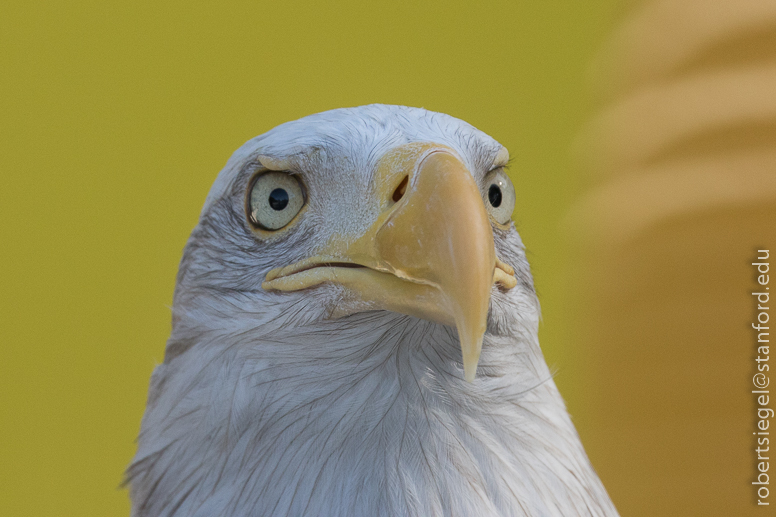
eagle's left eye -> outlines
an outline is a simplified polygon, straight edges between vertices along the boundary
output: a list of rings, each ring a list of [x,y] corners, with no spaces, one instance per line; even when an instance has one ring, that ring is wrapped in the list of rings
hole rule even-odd
[[[483,198],[487,209],[493,219],[499,224],[506,225],[510,221],[515,206],[516,196],[514,187],[511,181],[502,168],[498,168],[488,173],[485,178],[483,185]]]
[[[273,231],[278,230],[288,225],[301,210],[305,202],[303,189],[299,179],[287,173],[270,171],[259,175],[254,181],[251,187],[248,202],[248,214],[250,222],[261,229]]]

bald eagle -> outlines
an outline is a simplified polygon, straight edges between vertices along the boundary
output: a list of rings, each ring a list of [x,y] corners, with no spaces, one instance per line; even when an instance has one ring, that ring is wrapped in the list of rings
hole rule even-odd
[[[539,306],[521,240],[511,220],[516,194],[505,169],[510,155],[500,143],[468,124],[447,115],[401,106],[374,105],[328,111],[283,124],[239,147],[218,176],[183,253],[174,296],[173,327],[163,362],[153,372],[135,458],[127,471],[133,516],[609,516],[618,514],[585,454],[538,345]]]

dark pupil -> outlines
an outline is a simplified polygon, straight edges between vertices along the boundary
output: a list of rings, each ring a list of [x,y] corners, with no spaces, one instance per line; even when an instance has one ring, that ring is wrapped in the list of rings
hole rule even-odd
[[[501,189],[496,185],[494,184],[489,187],[488,196],[490,203],[493,207],[499,207],[502,201],[502,194]]]
[[[272,209],[279,211],[285,209],[288,204],[289,198],[288,194],[285,189],[280,188],[276,188],[270,193],[269,198],[269,203]]]

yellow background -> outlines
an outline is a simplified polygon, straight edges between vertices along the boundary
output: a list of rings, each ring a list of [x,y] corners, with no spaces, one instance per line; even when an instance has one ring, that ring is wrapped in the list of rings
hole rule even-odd
[[[379,102],[423,107],[462,118],[506,144],[516,161],[512,171],[519,197],[514,218],[528,248],[544,310],[541,340],[573,415],[588,423],[574,387],[585,379],[584,352],[574,348],[565,312],[570,309],[563,282],[568,245],[557,228],[577,189],[567,150],[585,115],[584,71],[593,52],[612,24],[616,0],[465,2],[246,2],[242,3],[152,2],[24,2],[7,0],[0,5],[0,451],[0,515],[128,515],[127,491],[119,488],[123,471],[133,455],[150,372],[163,357],[177,262],[210,185],[231,152],[248,139],[286,121],[332,108]],[[590,426],[579,428],[583,437],[596,433]]]

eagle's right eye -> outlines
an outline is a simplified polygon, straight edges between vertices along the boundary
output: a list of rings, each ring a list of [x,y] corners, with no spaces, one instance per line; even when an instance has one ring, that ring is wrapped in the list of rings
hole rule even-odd
[[[288,173],[270,171],[257,176],[251,186],[248,202],[248,216],[251,223],[262,229],[271,231],[278,230],[288,225],[301,210],[305,202],[303,186],[296,177]]]

